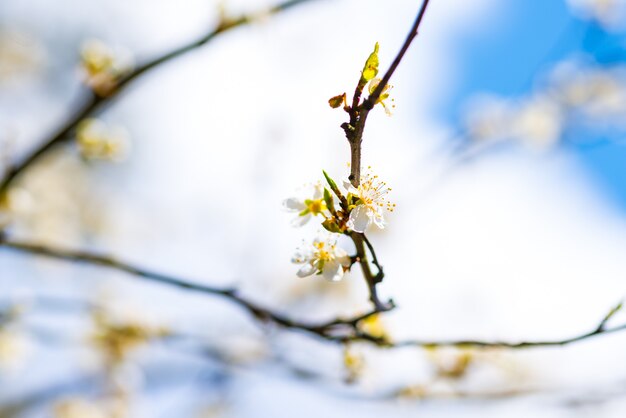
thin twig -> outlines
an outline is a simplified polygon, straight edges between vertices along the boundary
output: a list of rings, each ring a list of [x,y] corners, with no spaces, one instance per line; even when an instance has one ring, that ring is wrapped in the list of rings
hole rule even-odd
[[[378,271],[378,272],[375,277],[377,283],[382,281],[384,277],[384,271],[382,266],[379,262],[375,251],[372,244],[371,243],[365,234],[362,234],[363,238],[364,241],[369,250],[372,257],[372,264],[373,264],[377,267]]]
[[[422,22],[430,0],[424,0],[415,20],[400,50],[375,90],[359,105],[359,100],[364,87],[361,77],[354,94],[352,106],[346,109],[350,117],[350,121],[341,125],[344,130],[350,146],[351,154],[351,171],[349,179],[355,188],[360,184],[361,164],[361,154],[363,135],[367,118],[369,113],[380,96],[408,50],[411,44],[417,35]]]
[[[372,94],[364,101],[363,106],[369,110],[371,110],[380,96],[408,50],[412,42],[418,34],[419,28],[424,17],[430,0],[424,0],[412,27],[400,50],[394,59],[391,65]]]
[[[167,62],[205,45],[215,37],[225,32],[256,20],[258,16],[266,16],[276,14],[301,4],[305,3],[311,0],[288,0],[272,7],[261,13],[255,13],[232,19],[225,19],[209,32],[198,39],[175,49],[143,64],[117,82],[113,90],[106,95],[98,95],[90,90],[82,100],[82,104],[57,131],[44,141],[21,161],[9,168],[4,176],[0,181],[0,198],[5,195],[12,184],[34,163],[58,145],[68,140],[79,123],[84,119],[100,111],[130,85],[134,80]]]
[[[374,274],[371,269],[365,250],[365,238],[364,234],[359,233],[352,231],[349,235],[355,246],[357,256],[356,260],[359,264],[368,287],[371,301],[377,311],[382,312],[392,310],[395,306],[392,300],[390,300],[386,303],[381,301],[377,290],[377,284],[381,282],[383,277],[381,274],[382,270],[376,260],[376,264],[379,269],[378,273]],[[371,246],[370,251],[373,249]],[[372,244],[368,244],[369,247]]]
[[[360,99],[367,80],[361,75],[354,94],[351,106],[346,106],[345,110],[349,115],[349,121],[341,125],[344,131],[350,147],[351,159],[349,180],[354,187],[358,187],[360,183],[362,146],[363,135],[368,114],[376,102],[402,60],[413,40],[415,39],[429,3],[429,0],[424,0],[420,8],[416,18],[400,50],[379,84],[366,100],[360,103]],[[377,284],[383,281],[384,275],[383,270],[379,263],[372,245],[363,234],[353,232],[349,234],[355,246],[357,254],[357,260],[360,265],[369,290],[371,300],[375,308],[381,311],[387,311],[394,308],[393,300],[386,303],[381,302],[377,290]],[[372,253],[373,262],[379,271],[375,276],[372,272],[365,251],[364,242]]]
[[[601,328],[597,327],[592,331],[568,338],[557,340],[529,341],[522,341],[514,343],[510,342],[500,341],[462,340],[456,341],[437,341],[415,340],[408,340],[392,343],[394,347],[418,346],[431,348],[448,346],[465,347],[496,348],[504,348],[517,349],[543,347],[558,346],[563,346],[578,342],[605,334],[615,333],[626,329],[626,323],[618,326],[607,328]]]
[[[15,241],[0,237],[0,245],[26,253],[45,256],[56,259],[102,266],[155,282],[183,289],[221,297],[237,304],[246,310],[259,320],[271,322],[284,328],[303,331],[329,341],[341,343],[352,342],[368,342],[378,346],[387,348],[416,347],[446,347],[508,348],[515,349],[556,346],[563,346],[606,334],[626,330],[626,324],[606,328],[606,314],[599,323],[603,326],[597,326],[591,331],[569,338],[558,340],[508,342],[504,341],[462,340],[407,340],[394,342],[385,337],[376,336],[362,331],[359,326],[362,321],[382,311],[376,308],[366,313],[349,318],[339,318],[318,324],[296,321],[258,305],[240,296],[233,288],[220,288],[193,283],[182,279],[142,269],[106,256],[98,255],[82,251],[61,250],[41,245]]]
[[[282,327],[290,329],[296,329],[315,334],[328,340],[341,340],[354,334],[360,321],[380,311],[376,310],[352,318],[336,319],[320,323],[308,323],[295,320],[266,308],[244,297],[240,296],[237,290],[232,288],[223,288],[200,284],[169,275],[156,272],[141,268],[108,256],[83,251],[55,248],[39,244],[9,240],[0,236],[0,246],[24,252],[61,260],[84,263],[109,268],[137,277],[154,282],[190,291],[222,297],[238,305],[258,319],[265,322],[271,322]]]

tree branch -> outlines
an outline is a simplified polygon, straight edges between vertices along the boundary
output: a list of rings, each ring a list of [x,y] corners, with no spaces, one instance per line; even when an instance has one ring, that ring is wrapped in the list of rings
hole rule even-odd
[[[424,0],[411,29],[398,53],[379,84],[366,100],[360,103],[360,98],[367,81],[362,74],[356,87],[351,105],[344,108],[349,115],[349,121],[340,125],[344,131],[350,147],[351,160],[349,180],[354,187],[358,187],[360,183],[362,147],[363,135],[368,114],[380,96],[405,55],[409,47],[416,37],[430,0]],[[353,232],[349,234],[356,248],[357,258],[368,286],[371,301],[376,309],[382,312],[394,309],[394,304],[391,300],[386,304],[380,301],[377,290],[377,284],[383,281],[384,275],[383,269],[379,263],[372,245],[364,234]],[[379,272],[374,276],[368,263],[364,247],[364,242],[369,249],[374,263]]]
[[[22,252],[62,260],[82,263],[99,266],[119,271],[142,279],[185,290],[221,297],[238,305],[258,319],[265,322],[271,322],[284,328],[299,330],[314,334],[325,339],[340,341],[350,337],[356,332],[359,322],[381,311],[375,309],[367,313],[350,318],[344,319],[336,318],[327,322],[317,323],[308,323],[295,320],[264,307],[240,295],[236,289],[215,287],[196,283],[172,276],[148,270],[120,261],[108,256],[83,251],[79,251],[56,248],[39,244],[10,240],[0,236],[0,246],[13,249]]]
[[[346,108],[350,118],[349,123],[345,123],[341,125],[349,142],[351,154],[351,171],[349,179],[354,187],[358,187],[360,183],[361,163],[361,149],[365,124],[369,113],[389,82],[392,76],[407,52],[411,44],[418,34],[419,29],[428,6],[430,0],[424,0],[416,18],[400,50],[394,59],[391,65],[374,91],[360,105],[359,102],[365,84],[360,80],[356,87],[353,99],[352,106]]]
[[[224,19],[212,30],[196,40],[177,48],[141,65],[129,74],[119,80],[109,94],[100,96],[91,91],[82,99],[82,104],[57,131],[44,141],[21,161],[9,168],[5,175],[0,181],[0,199],[5,196],[11,185],[34,163],[58,145],[68,140],[79,123],[84,119],[103,110],[105,106],[109,104],[136,79],[165,63],[196,49],[206,44],[218,35],[230,30],[254,21],[259,16],[274,15],[311,0],[288,0],[269,8],[263,12],[245,15],[232,19]]]
[[[383,312],[391,310],[395,308],[394,302],[390,299],[387,303],[383,303],[378,296],[377,288],[377,284],[383,280],[384,275],[383,271],[378,262],[373,251],[373,248],[367,239],[364,234],[352,231],[349,235],[355,246],[357,255],[356,259],[360,266],[366,282],[367,283],[371,301],[378,312]],[[378,269],[377,275],[372,273],[365,250],[365,242],[369,248]]]
[[[82,251],[63,250],[42,245],[11,240],[0,236],[0,246],[16,250],[25,253],[39,255],[61,260],[84,263],[109,268],[151,281],[185,290],[221,297],[238,305],[261,321],[273,323],[284,328],[308,333],[325,340],[339,343],[356,342],[367,342],[384,348],[395,348],[415,346],[428,348],[449,346],[456,347],[498,348],[516,349],[567,345],[606,334],[626,330],[626,324],[606,328],[608,318],[612,318],[619,309],[619,305],[610,311],[593,330],[573,337],[557,340],[511,342],[501,341],[463,340],[443,340],[439,341],[415,340],[392,341],[385,337],[381,337],[363,332],[360,328],[360,322],[384,311],[377,308],[365,313],[348,318],[337,318],[323,323],[310,323],[294,320],[259,305],[239,295],[234,288],[221,288],[194,283],[175,277],[139,268],[110,257]]]
[[[371,110],[383,91],[405,55],[412,42],[418,34],[419,28],[425,15],[430,0],[423,0],[422,5],[405,41],[391,65],[372,94],[364,101],[363,106],[369,110]]]

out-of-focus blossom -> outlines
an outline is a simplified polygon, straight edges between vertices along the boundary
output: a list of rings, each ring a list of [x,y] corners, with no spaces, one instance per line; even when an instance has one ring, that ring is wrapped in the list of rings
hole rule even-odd
[[[512,136],[518,139],[531,148],[540,150],[550,148],[558,142],[561,136],[563,125],[562,109],[560,108],[559,104],[547,97],[536,97],[523,103],[514,117],[512,127]]]
[[[559,142],[563,128],[563,112],[560,104],[547,95],[539,95],[518,102],[495,98],[485,98],[475,103],[468,115],[467,124],[467,130],[471,139],[480,142],[509,140],[518,141],[532,149],[547,149]]]
[[[569,62],[560,65],[554,70],[551,79],[552,84],[550,88],[553,94],[568,110],[576,112],[591,122],[597,121],[603,123],[609,122],[622,124],[626,114],[626,69],[622,66],[616,66],[609,68],[591,67]]]
[[[435,368],[435,373],[437,377],[451,379],[459,379],[464,377],[475,358],[476,350],[468,348],[444,347],[446,348],[430,348],[427,352],[432,363]]]
[[[95,402],[90,401],[78,398],[64,400],[55,405],[53,413],[54,413],[54,418],[110,418],[109,414],[104,410],[102,406]]]
[[[393,211],[396,205],[388,201],[386,196],[391,190],[385,182],[381,181],[377,175],[372,174],[370,166],[368,170],[363,173],[361,177],[361,181],[358,187],[354,187],[349,181],[344,181],[344,186],[348,191],[358,199],[355,207],[351,210],[347,226],[354,231],[363,233],[372,223],[381,228],[385,227],[384,210]]]
[[[129,353],[153,340],[167,336],[169,333],[169,329],[151,324],[138,318],[122,317],[118,317],[114,315],[109,315],[102,311],[96,311],[94,315],[95,330],[92,336],[92,340],[94,344],[99,350],[109,365],[118,365],[125,360]]]
[[[533,149],[547,149],[557,144],[567,128],[573,126],[591,128],[625,130],[626,124],[626,70],[623,66],[601,67],[566,61],[556,66],[548,78],[546,84],[537,90],[530,97],[514,100],[507,100],[503,98],[484,98],[476,100],[467,116],[467,134],[472,140],[480,142],[507,140],[518,141]]]
[[[482,96],[475,98],[466,115],[466,121],[465,123],[467,135],[474,141],[479,142],[491,142],[501,140],[507,136],[507,132],[509,128],[509,122],[511,111],[511,104],[503,98],[488,96]]]
[[[303,264],[297,274],[300,278],[315,274],[319,274],[329,281],[338,281],[342,279],[345,271],[350,267],[351,261],[345,250],[337,246],[337,240],[331,234],[325,238],[317,237],[311,245],[299,249],[293,257],[292,262],[296,264]]]
[[[36,71],[40,68],[44,60],[44,54],[43,49],[37,41],[29,36],[23,33],[12,31],[0,31],[0,85],[4,82],[11,82],[18,78]]]
[[[360,330],[372,336],[386,340],[388,340],[388,334],[386,329],[382,321],[380,314],[374,314],[359,322],[359,326]]]
[[[18,366],[25,357],[28,351],[28,342],[19,332],[6,329],[0,329],[0,367],[4,367],[8,368]]]
[[[295,226],[301,226],[307,223],[313,216],[324,215],[328,209],[324,201],[323,194],[323,187],[319,182],[313,185],[305,187],[305,189],[302,197],[291,197],[283,201],[283,206],[289,211],[298,213],[297,217],[291,222]]]
[[[79,149],[81,154],[85,159],[92,160],[98,160],[119,161],[125,158],[129,152],[130,144],[127,133],[123,129],[116,127],[110,127],[100,120],[93,118],[89,118],[82,121],[77,128],[76,136]]]
[[[133,69],[134,63],[130,53],[122,49],[115,50],[99,40],[88,40],[82,45],[81,52],[81,65],[85,75],[85,82],[92,88],[94,92],[100,96],[108,96],[115,88],[119,80]]]
[[[0,310],[0,368],[8,369],[18,367],[27,355],[29,346],[28,341],[19,328],[17,321],[20,317],[23,310],[23,306],[15,305],[7,309]]]
[[[22,216],[27,216],[33,210],[34,202],[31,196],[27,191],[20,187],[12,187],[0,200],[0,230],[12,223],[15,218]]]
[[[622,0],[567,0],[571,8],[583,18],[594,20],[606,28],[610,30],[623,28],[626,22],[626,1]]]
[[[347,383],[354,383],[362,374],[365,367],[365,360],[363,356],[359,353],[350,345],[346,344],[343,351],[343,363],[346,373],[345,379]]]
[[[70,153],[63,152],[47,158],[43,158],[31,167],[8,192],[8,199],[4,205],[5,215],[9,221],[14,234],[24,234],[34,241],[44,244],[78,245],[87,234],[105,230],[109,220],[109,214],[103,210],[104,206],[90,177],[87,166]]]

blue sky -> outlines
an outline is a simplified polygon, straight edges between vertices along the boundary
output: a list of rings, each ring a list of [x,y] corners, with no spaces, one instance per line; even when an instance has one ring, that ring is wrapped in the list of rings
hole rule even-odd
[[[488,93],[500,96],[514,97],[523,96],[531,91],[534,83],[556,63],[569,57],[586,55],[601,64],[611,65],[626,61],[623,44],[623,34],[605,31],[602,27],[589,21],[583,20],[572,14],[565,1],[511,1],[494,16],[483,31],[460,40],[456,54],[463,70],[458,83],[459,87],[437,111],[446,122],[455,125],[460,121],[468,99],[479,93]],[[610,201],[626,212],[626,175],[623,167],[626,163],[626,147],[621,140],[625,132],[598,133],[577,131],[566,134],[565,146],[577,156],[582,166]]]

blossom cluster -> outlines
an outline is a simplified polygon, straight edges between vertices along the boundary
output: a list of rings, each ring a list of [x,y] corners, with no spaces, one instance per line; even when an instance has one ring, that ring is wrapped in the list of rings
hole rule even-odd
[[[76,132],[76,136],[78,148],[82,157],[87,160],[98,160],[119,161],[124,159],[129,151],[129,140],[126,131],[118,127],[110,127],[101,120],[93,118],[89,118],[82,121],[78,126]]]
[[[101,41],[97,40],[88,40],[83,45],[81,49],[81,68],[84,74],[85,82],[98,96],[105,97],[109,95],[116,87],[119,80],[129,73],[134,68],[134,62],[130,53],[125,50],[112,48]]]
[[[470,138],[479,143],[486,143],[507,140],[517,141],[530,148],[540,150],[549,149],[558,144],[565,134],[579,133],[589,129],[605,132],[624,130],[624,118],[626,114],[626,67],[617,65],[610,67],[595,66],[573,61],[566,61],[557,65],[547,79],[547,83],[537,89],[529,96],[513,100],[495,97],[484,97],[474,101],[466,120],[466,128]]]
[[[618,31],[623,29],[626,23],[626,2],[623,0],[568,0],[567,2],[574,12],[584,18],[597,22],[606,30]]]
[[[331,281],[341,280],[345,272],[349,270],[354,261],[337,243],[340,236],[355,233],[364,233],[372,224],[381,229],[385,227],[385,211],[393,211],[396,205],[388,201],[387,194],[392,190],[372,172],[369,166],[367,171],[362,174],[360,182],[356,187],[347,180],[343,182],[343,192],[326,172],[323,173],[329,187],[325,187],[319,182],[307,187],[303,196],[295,196],[284,200],[283,205],[287,211],[295,212],[296,216],[292,222],[293,226],[302,226],[317,216],[322,219],[321,225],[328,232],[317,237],[310,243],[299,248],[292,259],[293,263],[302,265],[298,272],[298,276],[303,277],[318,274]]]

